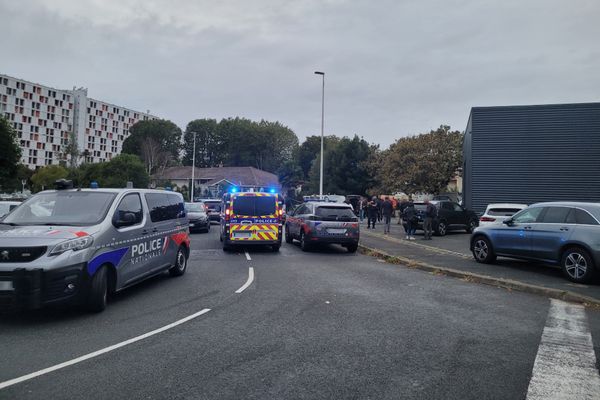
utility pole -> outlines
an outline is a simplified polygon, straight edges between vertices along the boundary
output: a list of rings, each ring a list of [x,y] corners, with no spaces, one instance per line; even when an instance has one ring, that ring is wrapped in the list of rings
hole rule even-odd
[[[193,150],[192,171],[192,176],[191,189],[190,194],[191,192],[191,197],[190,202],[194,203],[194,196],[195,176],[195,165],[196,145],[196,132],[193,132]]]
[[[314,74],[322,76],[322,104],[321,127],[321,139],[320,162],[320,176],[319,193],[319,197],[322,198],[323,196],[323,168],[324,162],[323,158],[324,154],[324,92],[325,82],[324,80],[325,76],[325,72],[315,71]]]

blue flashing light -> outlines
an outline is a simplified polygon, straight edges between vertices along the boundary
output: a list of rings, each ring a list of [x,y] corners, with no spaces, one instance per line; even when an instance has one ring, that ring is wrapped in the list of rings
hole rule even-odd
[[[93,181],[91,182],[90,183],[90,188],[93,189],[98,189],[99,187],[99,186],[98,182],[94,181]]]
[[[276,189],[272,188],[268,191],[271,193],[276,193]]]
[[[172,191],[172,188],[170,186],[166,186],[168,187],[165,187],[165,191]]]
[[[231,193],[237,193],[238,191],[239,190],[235,187],[233,187],[230,189]]]

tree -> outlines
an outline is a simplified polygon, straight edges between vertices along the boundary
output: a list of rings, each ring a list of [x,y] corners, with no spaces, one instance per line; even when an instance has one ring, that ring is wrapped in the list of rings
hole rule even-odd
[[[293,188],[304,181],[304,176],[303,172],[301,168],[298,164],[297,160],[294,159],[287,161],[281,166],[277,172],[278,178],[281,185],[286,188]]]
[[[183,165],[192,165],[193,155],[193,144],[194,132],[196,132],[196,154],[195,161],[197,167],[214,167],[223,162],[223,155],[219,148],[223,145],[220,135],[219,137],[218,122],[214,119],[198,119],[189,122],[185,130],[183,147],[184,153],[182,161]]]
[[[310,171],[313,164],[320,154],[321,144],[321,136],[308,136],[304,142],[299,147],[297,154],[297,161],[303,172],[305,179],[308,180]],[[329,136],[324,136],[323,143],[324,141],[324,150],[338,143],[340,139],[336,136],[331,135]]]
[[[0,117],[0,187],[5,188],[11,185],[18,170],[21,154],[21,149],[18,143],[17,135],[10,123],[4,117]]]
[[[180,144],[182,134],[181,129],[172,122],[167,120],[148,120],[144,121],[139,121],[130,128],[130,134],[123,143],[122,153],[137,155],[144,163],[147,173],[151,174],[165,168],[171,163],[179,159]]]
[[[39,169],[35,172],[31,178],[33,185],[34,191],[38,191],[50,188],[52,188],[56,180],[60,179],[67,178],[69,173],[67,169],[59,165],[49,165]]]
[[[81,153],[78,148],[77,137],[74,132],[69,132],[69,136],[68,141],[60,155],[61,162],[68,164],[69,168],[75,168],[81,155]]]
[[[381,154],[381,167],[378,172],[378,177],[382,186],[387,188],[391,191],[402,191],[406,193],[438,193],[444,189],[450,180],[462,164],[462,150],[463,134],[459,131],[451,131],[449,126],[443,125],[437,129],[417,136],[400,138]]]
[[[324,152],[325,161],[324,166],[324,177],[323,188],[324,194],[365,194],[370,187],[374,184],[374,178],[370,172],[369,168],[369,164],[377,150],[377,146],[371,145],[363,139],[356,135],[351,139],[347,137],[340,138],[331,138]],[[318,193],[320,176],[320,154],[313,163],[309,174],[310,182],[307,189],[312,193]]]
[[[100,168],[101,176],[95,177],[101,187],[118,188],[126,187],[127,182],[132,182],[135,188],[148,188],[149,176],[143,163],[138,156],[128,154],[120,154],[108,162],[102,163]]]

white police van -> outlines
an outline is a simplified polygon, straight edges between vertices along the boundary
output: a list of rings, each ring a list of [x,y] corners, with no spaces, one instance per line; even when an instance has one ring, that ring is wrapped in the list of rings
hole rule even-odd
[[[172,276],[182,276],[186,271],[190,242],[183,198],[179,193],[155,190],[125,189],[73,189],[70,181],[57,181],[57,190],[40,192],[27,200],[0,222],[0,309],[39,308],[43,306],[73,302],[85,305],[90,311],[99,312],[106,307],[108,293],[116,292],[150,277],[168,270]]]

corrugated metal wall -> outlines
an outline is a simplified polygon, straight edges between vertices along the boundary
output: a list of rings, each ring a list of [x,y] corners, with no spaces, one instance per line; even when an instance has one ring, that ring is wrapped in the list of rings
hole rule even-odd
[[[501,202],[532,203],[557,200],[588,201],[600,201],[600,103],[495,107],[478,107],[472,109],[465,137],[464,150],[465,154],[464,169],[465,178],[464,197],[466,206],[478,212],[484,211],[487,204]]]

